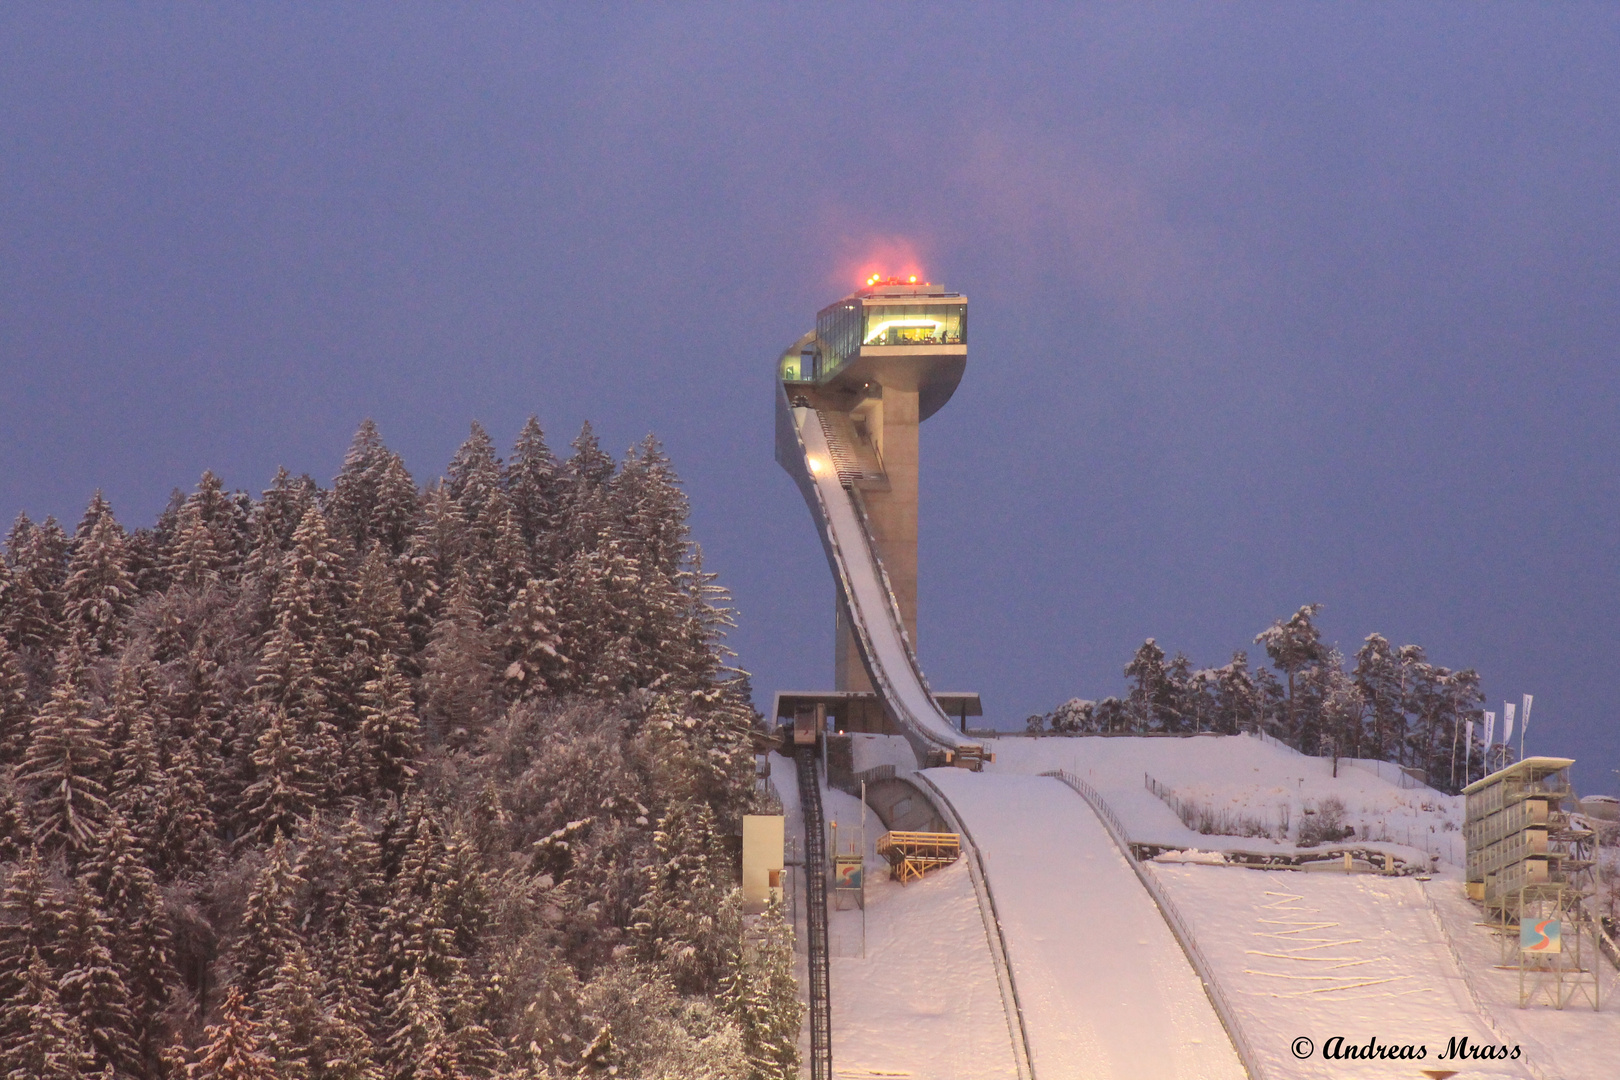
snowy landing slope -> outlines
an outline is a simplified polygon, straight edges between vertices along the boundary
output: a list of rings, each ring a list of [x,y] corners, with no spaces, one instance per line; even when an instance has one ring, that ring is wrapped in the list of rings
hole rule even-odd
[[[1056,780],[937,769],[926,774],[946,793],[982,853],[1000,916],[1029,1035],[1033,1070],[1040,1080],[1237,1080],[1245,1073],[1200,983],[1152,901],[1091,810],[1077,794]]]
[[[1461,856],[1459,799],[1395,783],[1352,765],[1333,779],[1330,764],[1258,738],[1055,738],[998,740],[994,770],[1027,774],[1068,768],[1098,788],[1134,840],[1220,849],[1294,845],[1260,838],[1203,836],[1186,828],[1165,803],[1143,789],[1142,773],[1149,773],[1180,794],[1241,815],[1280,817],[1279,804],[1288,804],[1296,829],[1304,806],[1334,795],[1345,803],[1359,834],[1390,835],[1396,842],[1385,845],[1413,860],[1426,851],[1443,855],[1439,872],[1432,881],[1335,872],[1270,871],[1154,862],[1148,865],[1188,924],[1268,1077],[1387,1077],[1420,1075],[1410,1063],[1320,1060],[1320,1045],[1331,1036],[1426,1045],[1425,1067],[1456,1067],[1433,1060],[1453,1034],[1488,1044],[1504,1041],[1524,1047],[1519,1062],[1475,1062],[1455,1080],[1494,1076],[1535,1077],[1541,1080],[1620,1080],[1620,982],[1612,968],[1603,968],[1604,1008],[1518,1009],[1516,973],[1497,970],[1497,942],[1478,923],[1481,911],[1463,896],[1461,869],[1446,864]],[[1313,1039],[1318,1052],[1304,1062],[1292,1056],[1291,1041],[1302,1034]]]
[[[1443,1069],[1448,1064],[1434,1060],[1452,1036],[1467,1036],[1474,1045],[1499,1042],[1475,1008],[1416,879],[1257,870],[1228,867],[1150,864],[1187,920],[1268,1076],[1309,1078],[1354,1077],[1381,1080],[1418,1076],[1412,1061],[1322,1061],[1319,1048],[1333,1035],[1362,1046],[1373,1036],[1382,1044],[1414,1044],[1428,1048],[1424,1066]],[[1531,1077],[1522,1063],[1492,1064],[1467,1075]],[[1311,1037],[1318,1053],[1302,1062],[1290,1050],[1296,1036]]]

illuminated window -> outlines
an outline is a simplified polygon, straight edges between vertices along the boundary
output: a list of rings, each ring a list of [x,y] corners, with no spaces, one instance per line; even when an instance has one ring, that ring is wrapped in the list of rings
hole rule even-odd
[[[865,309],[864,331],[860,342],[864,346],[938,344],[965,344],[965,305],[887,304],[870,306]]]

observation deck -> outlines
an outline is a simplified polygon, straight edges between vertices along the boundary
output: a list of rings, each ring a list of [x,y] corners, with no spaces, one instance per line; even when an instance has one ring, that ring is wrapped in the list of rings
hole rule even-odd
[[[890,279],[870,279],[865,288],[818,311],[815,329],[804,335],[781,356],[779,375],[790,388],[814,388],[833,396],[863,396],[878,385],[917,392],[919,421],[929,418],[951,398],[965,371],[967,351],[967,297],[931,283]]]

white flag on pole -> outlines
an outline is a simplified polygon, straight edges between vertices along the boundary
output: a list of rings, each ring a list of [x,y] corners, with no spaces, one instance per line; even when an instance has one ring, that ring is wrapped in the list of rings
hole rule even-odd
[[[1504,702],[1504,720],[1502,742],[1509,745],[1512,740],[1516,706],[1512,703]]]
[[[1475,725],[1475,721],[1471,720],[1466,722],[1466,746],[1471,751],[1474,739]]]
[[[1520,723],[1521,737],[1528,727],[1533,700],[1533,695],[1523,694],[1522,708],[1520,719]]]
[[[1494,742],[1494,735],[1496,720],[1496,713],[1488,710],[1485,714],[1483,745],[1488,749]]]

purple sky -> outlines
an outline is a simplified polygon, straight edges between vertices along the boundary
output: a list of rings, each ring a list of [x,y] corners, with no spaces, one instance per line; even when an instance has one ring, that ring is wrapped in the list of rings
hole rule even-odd
[[[1612,6],[1390,5],[1099,7],[932,5],[314,7],[7,4],[0,15],[0,515],[76,517],[99,486],[128,524],[150,523],[169,493],[212,467],[232,486],[262,490],[279,463],[329,481],[359,420],[370,415],[423,481],[441,469],[475,417],[507,444],[531,411],[562,450],[587,417],[616,451],[654,430],[688,482],[697,536],[742,609],[734,644],[761,693],[831,683],[831,582],[798,493],[771,459],[772,360],[866,269],[915,262],[973,300],[969,371],[953,403],[924,427],[921,658],[937,688],[980,690],[1000,721],[1122,689],[1120,669],[1145,635],[1211,664],[1302,603],[1322,601],[1324,633],[1350,653],[1369,631],[1426,646],[1436,663],[1480,668],[1491,700],[1537,694],[1530,750],[1574,756],[1584,790],[1616,789],[1620,402],[1620,16]]]

